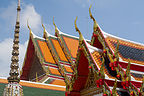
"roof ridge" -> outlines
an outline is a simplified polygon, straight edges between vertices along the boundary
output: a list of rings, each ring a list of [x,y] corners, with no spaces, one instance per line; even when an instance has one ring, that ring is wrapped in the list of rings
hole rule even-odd
[[[128,42],[136,44],[143,46],[144,46],[144,44],[142,43],[137,42],[133,41],[123,38],[110,34],[102,30],[102,34],[103,33],[105,37],[109,36],[114,38],[122,40]]]
[[[44,28],[44,33],[46,33],[47,37],[51,37],[58,38],[56,36],[52,35],[45,29]]]
[[[38,38],[44,40],[46,39],[43,38],[38,36],[31,31],[30,33],[33,37],[34,38]]]
[[[92,49],[94,53],[94,51],[102,52],[102,50],[96,47],[91,46],[90,44],[85,41],[86,44],[90,52],[91,52],[91,48]],[[84,38],[84,40],[85,40],[85,39]]]
[[[79,37],[71,35],[68,34],[63,32],[58,29],[59,33],[60,34],[65,35],[69,37],[72,37],[76,39],[79,39]]]

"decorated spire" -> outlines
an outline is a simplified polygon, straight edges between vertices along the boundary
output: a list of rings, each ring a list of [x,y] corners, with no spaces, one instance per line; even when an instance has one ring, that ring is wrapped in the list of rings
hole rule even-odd
[[[20,0],[18,0],[17,15],[16,23],[15,28],[14,38],[13,45],[12,56],[11,60],[12,62],[10,68],[11,66],[10,74],[9,72],[10,76],[9,78],[8,76],[8,82],[15,82],[19,83],[20,80],[19,75],[19,69],[18,71],[19,67],[19,63],[18,65],[19,57],[18,58],[19,53],[19,35],[20,21],[20,9],[21,11],[20,6]]]
[[[80,31],[77,26],[76,21],[77,21],[77,17],[76,16],[75,23],[75,28],[76,30],[79,34],[79,38],[80,44],[84,39]]]
[[[23,96],[23,90],[21,86],[22,85],[19,85],[20,80],[19,75],[19,65],[18,60],[19,62],[19,56],[18,58],[19,54],[19,36],[20,20],[20,9],[21,11],[20,4],[20,0],[18,0],[17,15],[15,29],[13,44],[12,56],[11,61],[12,61],[11,64],[10,69],[11,67],[9,75],[11,76],[7,78],[8,82],[8,86],[7,84],[5,90],[4,88],[4,92],[3,96]]]

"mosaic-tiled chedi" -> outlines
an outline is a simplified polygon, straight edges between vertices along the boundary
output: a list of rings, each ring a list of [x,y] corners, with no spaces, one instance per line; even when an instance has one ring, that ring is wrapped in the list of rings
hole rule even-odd
[[[144,95],[143,91],[144,85],[144,80],[143,76],[144,72],[144,45],[140,44],[120,38],[106,33],[100,28],[95,19],[92,15],[91,11],[89,8],[90,18],[94,21],[93,32],[91,40],[85,40],[81,33],[76,24],[77,17],[75,21],[75,26],[76,30],[79,34],[79,38],[74,36],[69,35],[64,33],[59,30],[54,21],[53,22],[55,29],[55,37],[47,32],[43,24],[41,25],[44,29],[43,37],[39,37],[33,34],[33,33],[29,26],[30,32],[30,36],[26,54],[20,78],[23,80],[36,82],[49,84],[66,87],[65,95],[68,96],[140,96]]]
[[[9,72],[10,77],[7,78],[8,82],[8,83],[5,89],[4,90],[3,96],[23,96],[23,91],[22,87],[19,83],[20,81],[19,72],[18,68],[19,70],[19,65],[18,63],[19,59],[18,54],[19,56],[19,36],[20,20],[20,9],[21,11],[20,6],[20,0],[18,0],[17,15],[16,23],[15,27],[15,31],[13,45],[12,57],[11,60],[12,62],[10,68],[11,66],[10,74]]]

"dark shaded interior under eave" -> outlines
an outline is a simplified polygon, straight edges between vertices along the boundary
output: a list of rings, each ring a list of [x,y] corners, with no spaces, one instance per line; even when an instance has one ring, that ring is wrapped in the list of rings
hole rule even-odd
[[[27,87],[23,86],[23,90],[24,96],[64,96],[65,94],[65,92],[64,91],[60,91],[45,89],[35,88],[31,87]],[[3,96],[3,92],[6,84],[0,83],[0,96]]]
[[[130,47],[131,46],[127,46],[120,44],[119,47],[119,52],[124,58],[129,59],[127,58],[131,59],[144,62],[144,50],[139,49]],[[117,44],[118,43],[111,42],[115,47],[116,49]]]
[[[126,91],[117,91],[118,95],[121,96],[130,96],[130,94]]]

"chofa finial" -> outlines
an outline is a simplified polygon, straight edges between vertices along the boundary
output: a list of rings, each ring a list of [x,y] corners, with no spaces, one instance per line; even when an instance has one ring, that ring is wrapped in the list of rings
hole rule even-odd
[[[45,27],[43,23],[43,18],[41,21],[42,26],[44,30],[44,34],[46,31]]]
[[[95,32],[98,26],[96,21],[91,12],[91,10],[92,4],[89,8],[89,13],[90,17],[94,22],[94,27],[93,28],[94,32]]]
[[[77,21],[77,17],[76,16],[75,23],[75,28],[76,30],[79,34],[79,40],[81,43],[82,39],[83,41],[84,39],[80,31],[77,26],[76,21]]]
[[[32,31],[29,25],[28,18],[27,20],[27,26],[30,32],[30,36],[32,33]]]
[[[53,19],[53,24],[55,27],[55,35],[58,36],[59,32],[59,31],[54,21],[54,16]]]

